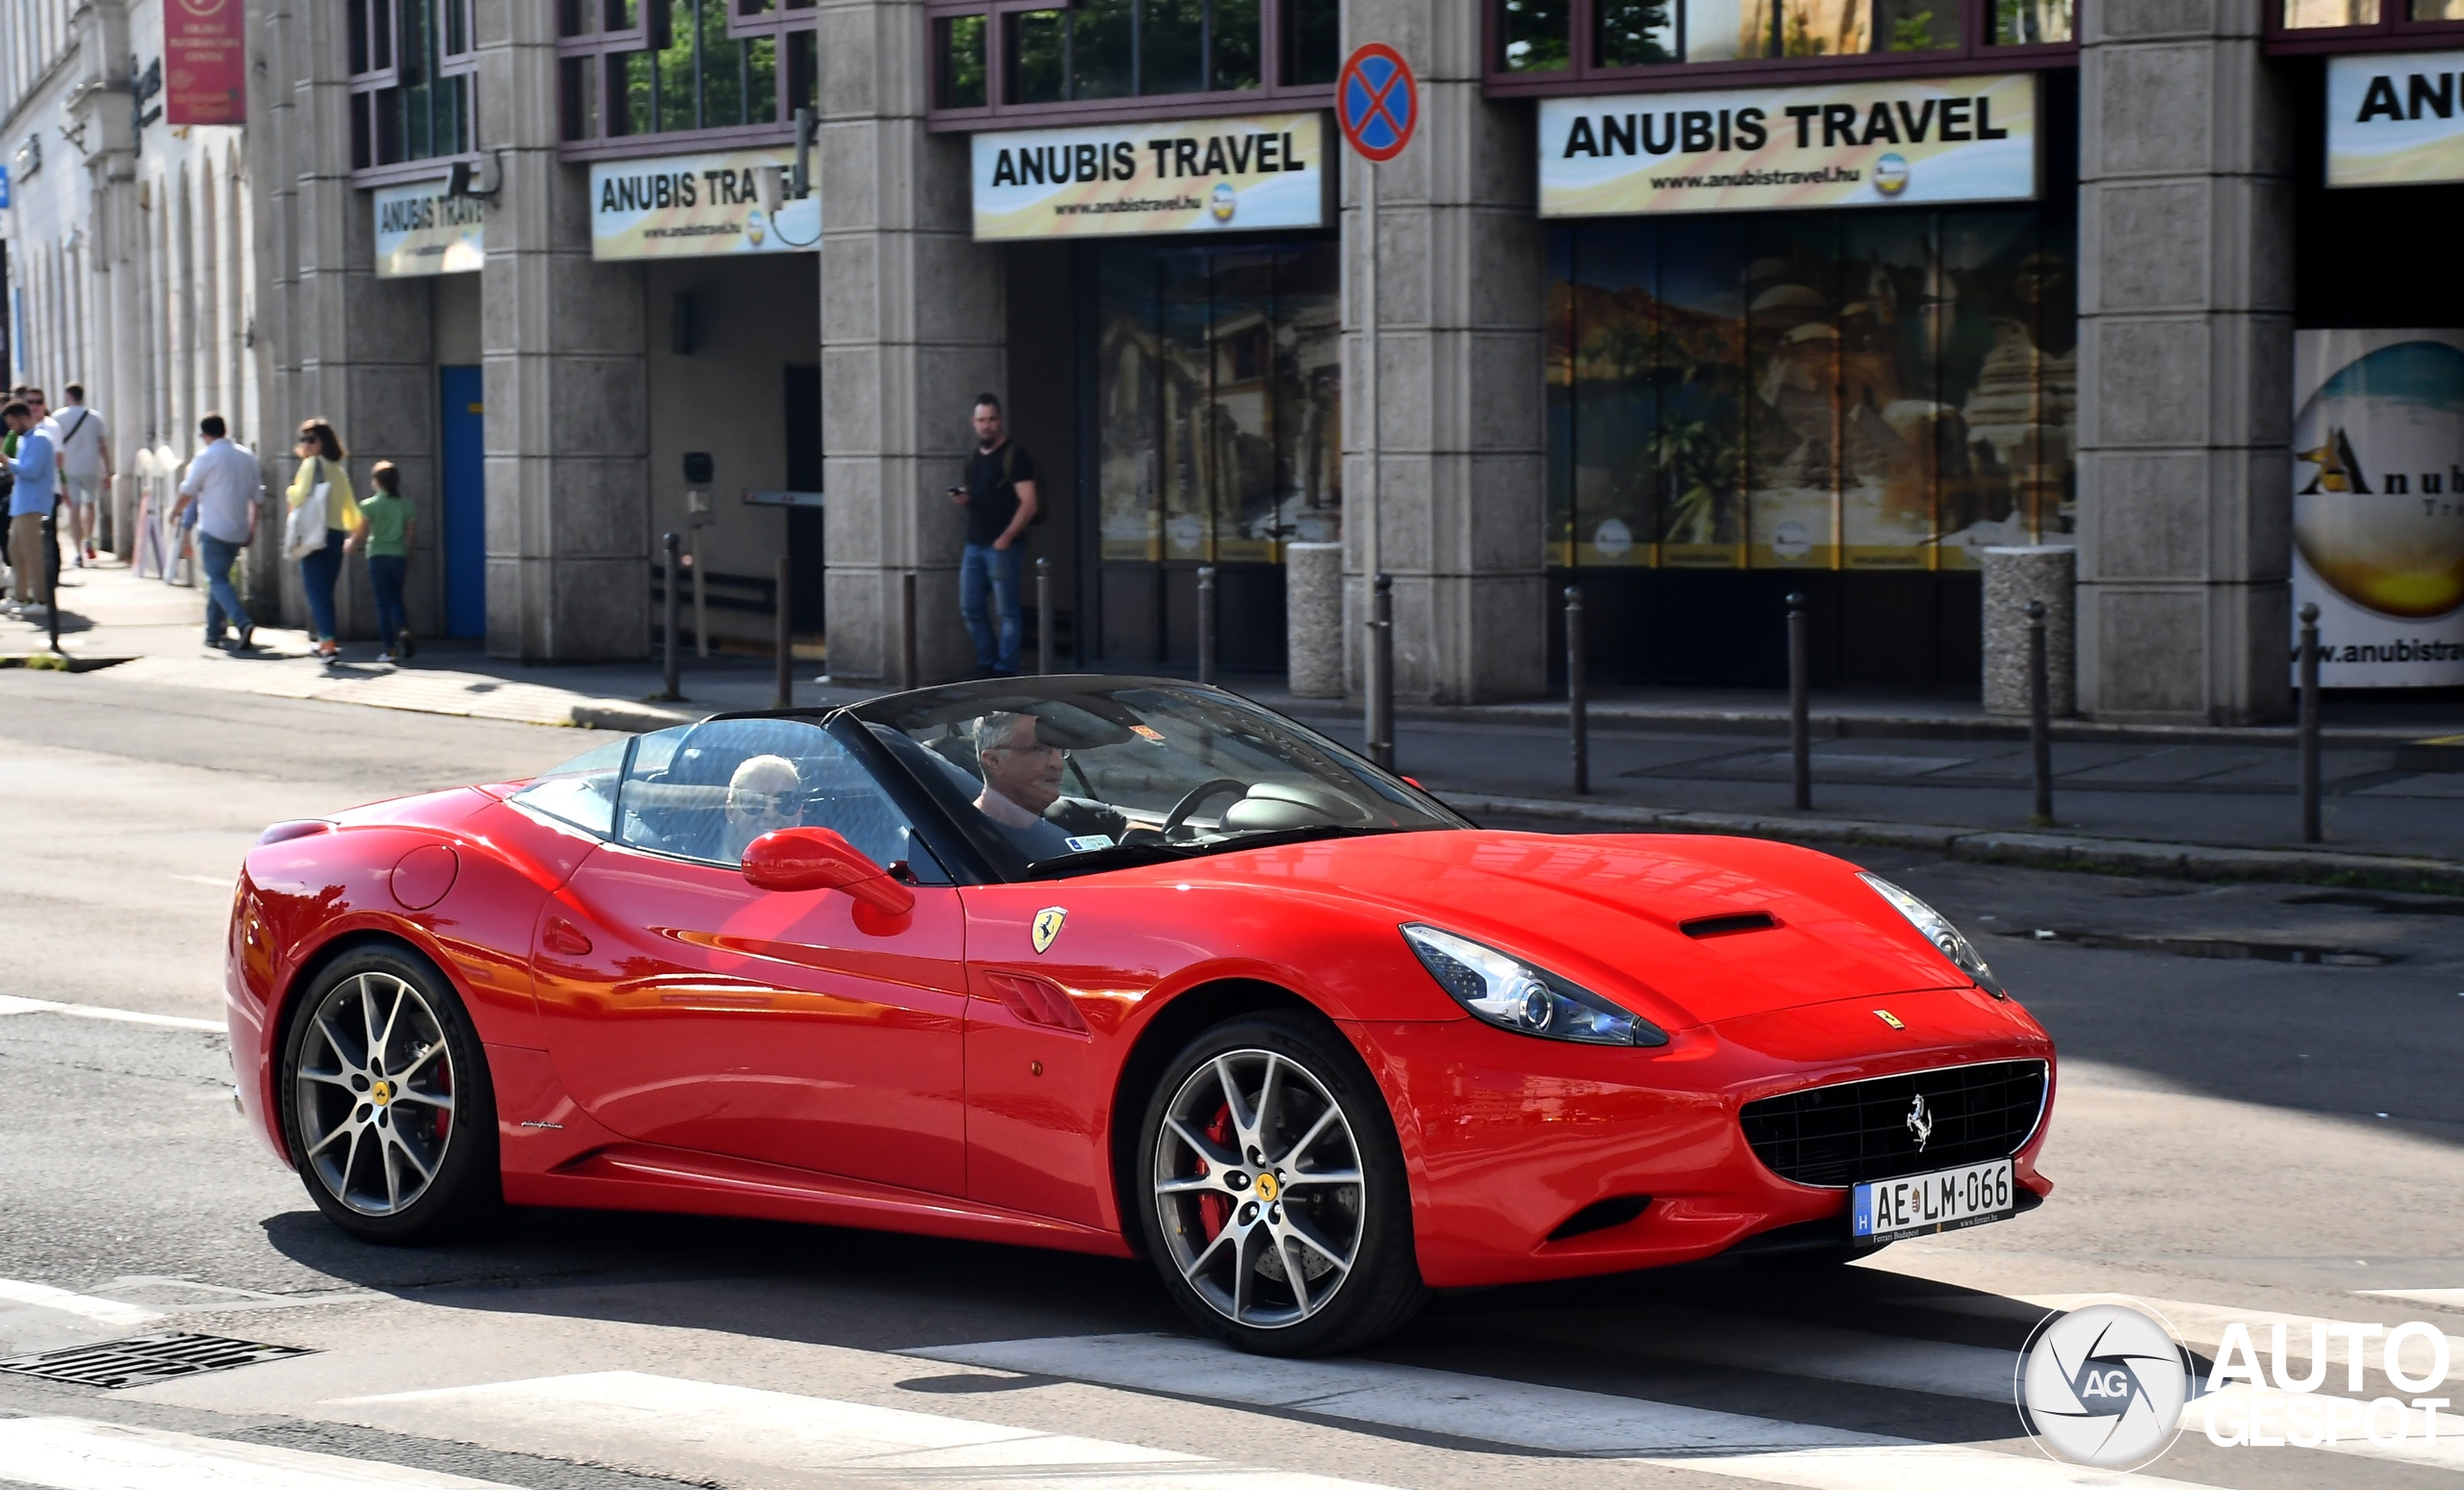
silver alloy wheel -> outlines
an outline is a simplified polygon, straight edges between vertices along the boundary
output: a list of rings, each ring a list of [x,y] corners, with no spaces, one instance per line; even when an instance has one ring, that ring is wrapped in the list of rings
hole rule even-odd
[[[1156,1144],[1152,1184],[1161,1233],[1183,1278],[1212,1308],[1235,1324],[1276,1329],[1308,1320],[1332,1301],[1351,1273],[1363,1241],[1368,1196],[1358,1143],[1338,1103],[1319,1078],[1289,1056],[1260,1048],[1220,1053],[1190,1075],[1166,1108]]]
[[[440,1169],[451,1140],[456,1076],[442,1022],[418,987],[385,972],[366,972],[346,980],[328,991],[310,1018],[294,1083],[298,1130],[304,1158],[327,1192],[351,1211],[370,1216],[397,1216],[425,1193]]]

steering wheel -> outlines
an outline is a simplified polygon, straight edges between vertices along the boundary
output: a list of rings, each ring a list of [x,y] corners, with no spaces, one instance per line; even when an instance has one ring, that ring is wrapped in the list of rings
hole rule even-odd
[[[1204,802],[1226,791],[1245,794],[1249,790],[1246,784],[1227,778],[1216,778],[1200,784],[1184,796],[1168,814],[1161,831],[1167,837],[1185,825],[1187,818]]]

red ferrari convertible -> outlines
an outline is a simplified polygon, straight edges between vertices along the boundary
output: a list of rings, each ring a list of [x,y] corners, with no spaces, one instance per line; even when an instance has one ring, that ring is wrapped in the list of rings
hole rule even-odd
[[[229,930],[227,993],[242,1104],[333,1222],[368,1241],[408,1243],[470,1230],[509,1203],[747,1215],[1151,1257],[1167,1288],[1198,1323],[1251,1350],[1308,1354],[1353,1347],[1401,1324],[1431,1289],[1607,1273],[1740,1250],[1825,1263],[1909,1236],[2008,1219],[2051,1190],[2035,1169],[2052,1096],[2052,1043],[1956,929],[1906,890],[1820,852],[1743,838],[1491,833],[1303,727],[1219,690],[1169,680],[1081,677],[993,681],[904,693],[834,711],[730,715],[610,743],[533,781],[445,791],[270,828],[245,860]]]

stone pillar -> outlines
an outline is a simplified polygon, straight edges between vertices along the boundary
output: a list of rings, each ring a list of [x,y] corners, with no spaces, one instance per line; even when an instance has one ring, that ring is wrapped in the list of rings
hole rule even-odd
[[[2281,717],[2289,707],[2290,386],[2294,235],[2290,111],[2261,52],[2262,6],[2220,0],[2083,5],[2080,291],[2079,523],[2080,706],[2095,719],[2245,725]]]
[[[2048,698],[2050,714],[2062,718],[2076,712],[2075,548],[2048,545],[2029,547],[1989,547],[1983,550],[1984,707],[1990,714],[2026,715],[2030,710],[2028,602],[2039,601],[2046,605]]]
[[[128,55],[131,32],[122,0],[100,0],[82,9],[74,18],[82,58],[90,60],[85,81],[70,93],[65,109],[87,141],[90,273],[94,365],[86,371],[90,398],[103,415],[115,475],[102,499],[109,511],[112,551],[124,560],[134,559],[139,486],[135,473],[137,452],[148,444],[139,311],[142,252],[142,222],[137,200],[134,119],[125,75],[115,74],[108,61]]]
[[[1395,577],[1396,684],[1400,698],[1469,703],[1545,692],[1543,305],[1546,283],[1545,238],[1535,215],[1533,113],[1527,102],[1489,103],[1481,98],[1483,7],[1461,0],[1353,0],[1346,7],[1348,45],[1374,37],[1397,46],[1419,74],[1422,116],[1413,143],[1380,170],[1381,417],[1384,568]],[[1363,165],[1340,144],[1346,272],[1346,541],[1348,546],[1346,653],[1356,684],[1364,653],[1367,426],[1363,410]]]
[[[1289,691],[1298,698],[1340,698],[1346,693],[1343,664],[1344,545],[1337,542],[1294,542],[1285,547]]]
[[[968,143],[963,135],[927,133],[928,35],[921,0],[823,0],[819,8],[820,110],[816,188],[822,195],[821,295],[828,625],[831,675],[837,680],[895,681],[903,654],[901,578],[919,575],[917,656],[927,681],[965,675],[975,658],[957,612],[957,567],[962,545],[962,520],[944,493],[962,479],[972,399],[981,391],[1006,392],[1003,274],[997,250],[972,242]]]
[[[527,0],[477,0],[480,142],[500,152],[504,185],[487,214],[481,308],[485,400],[487,640],[489,655],[540,662],[642,658],[650,650],[648,422],[642,273],[635,264],[598,264],[591,259],[586,168],[559,163],[554,8]]]

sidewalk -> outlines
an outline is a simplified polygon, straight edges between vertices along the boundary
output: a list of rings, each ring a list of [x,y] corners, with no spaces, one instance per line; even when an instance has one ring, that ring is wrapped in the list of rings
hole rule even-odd
[[[2323,759],[2327,843],[2297,843],[2297,758],[2291,730],[2121,727],[2062,721],[2055,745],[2057,827],[2029,829],[2029,760],[2023,723],[1986,716],[1972,700],[1817,695],[1813,812],[1791,810],[1784,696],[1752,692],[1634,690],[1611,693],[1592,705],[1591,795],[1573,794],[1563,701],[1460,707],[1408,706],[1399,711],[1398,766],[1483,820],[1598,824],[1604,829],[1746,833],[1821,842],[1894,844],[1963,857],[2196,877],[2264,877],[2464,891],[2464,702],[2331,701]],[[662,677],[652,663],[531,667],[486,657],[474,642],[428,644],[410,667],[376,665],[372,643],[346,647],[344,666],[321,666],[301,632],[259,629],[257,655],[234,656],[201,646],[201,596],[109,567],[64,575],[63,652],[100,685],[167,684],[555,726],[649,730],[724,710],[770,707],[774,681],[767,658],[686,659],[683,705],[653,704]],[[1224,683],[1357,748],[1358,709],[1343,701],[1292,699],[1277,678],[1227,678]],[[799,706],[855,703],[878,690],[821,684],[807,664],[795,682]],[[16,621],[0,621],[0,661],[43,652],[44,634]]]

